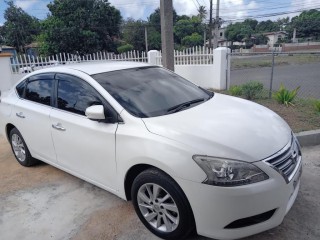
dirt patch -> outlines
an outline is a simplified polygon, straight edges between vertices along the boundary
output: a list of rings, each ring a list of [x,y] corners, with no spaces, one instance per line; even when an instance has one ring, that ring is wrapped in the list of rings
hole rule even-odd
[[[72,239],[73,240],[88,240],[86,239],[104,240],[119,239],[120,236],[126,235],[130,235],[130,232],[137,228],[140,224],[142,228],[142,225],[139,220],[135,214],[132,204],[129,202],[127,202],[111,209],[100,210],[92,214],[88,220],[83,225]]]
[[[282,104],[277,103],[274,99],[260,99],[254,101],[272,110],[278,114],[287,122],[294,132],[298,132],[310,130],[320,129],[320,114],[316,112],[312,102],[313,101],[300,99],[295,102],[293,106],[286,106]]]

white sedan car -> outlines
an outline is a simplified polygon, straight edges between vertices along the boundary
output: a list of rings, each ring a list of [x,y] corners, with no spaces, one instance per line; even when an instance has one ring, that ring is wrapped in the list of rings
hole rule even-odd
[[[39,160],[52,165],[115,194],[123,199],[132,201],[137,214],[145,226],[156,235],[165,239],[183,239],[195,230],[201,235],[219,239],[233,239],[248,236],[276,227],[281,223],[295,201],[299,190],[301,170],[301,152],[298,142],[286,122],[273,112],[257,104],[245,100],[207,91],[162,68],[141,63],[110,62],[108,63],[91,63],[60,66],[33,72],[22,79],[10,92],[2,94],[0,106],[0,130],[11,144],[14,155],[20,164],[27,167],[36,164]]]

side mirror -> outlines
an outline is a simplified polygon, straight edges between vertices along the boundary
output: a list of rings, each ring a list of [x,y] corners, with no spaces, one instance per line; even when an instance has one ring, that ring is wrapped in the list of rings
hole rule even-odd
[[[104,108],[102,105],[93,105],[95,106],[91,106],[86,109],[85,114],[90,120],[103,120],[105,119]]]

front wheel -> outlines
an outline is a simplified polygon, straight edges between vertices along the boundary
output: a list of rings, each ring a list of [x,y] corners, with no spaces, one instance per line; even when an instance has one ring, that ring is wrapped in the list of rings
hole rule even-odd
[[[190,205],[185,195],[179,186],[171,177],[159,170],[152,168],[140,173],[134,180],[131,192],[134,207],[138,216],[144,225],[153,233],[159,237],[165,239],[183,239],[189,235],[194,229],[194,220]]]

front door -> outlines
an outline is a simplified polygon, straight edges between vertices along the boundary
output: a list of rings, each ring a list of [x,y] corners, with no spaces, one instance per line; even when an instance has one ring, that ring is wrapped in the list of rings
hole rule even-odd
[[[118,123],[111,123],[92,121],[85,116],[85,109],[90,106],[97,104],[102,104],[103,100],[96,90],[83,80],[69,75],[57,74],[56,108],[51,111],[50,118],[52,126],[52,136],[58,162],[61,166],[69,170],[77,175],[98,185],[109,188],[111,190],[115,190],[116,186],[116,172],[115,149],[115,135]]]

